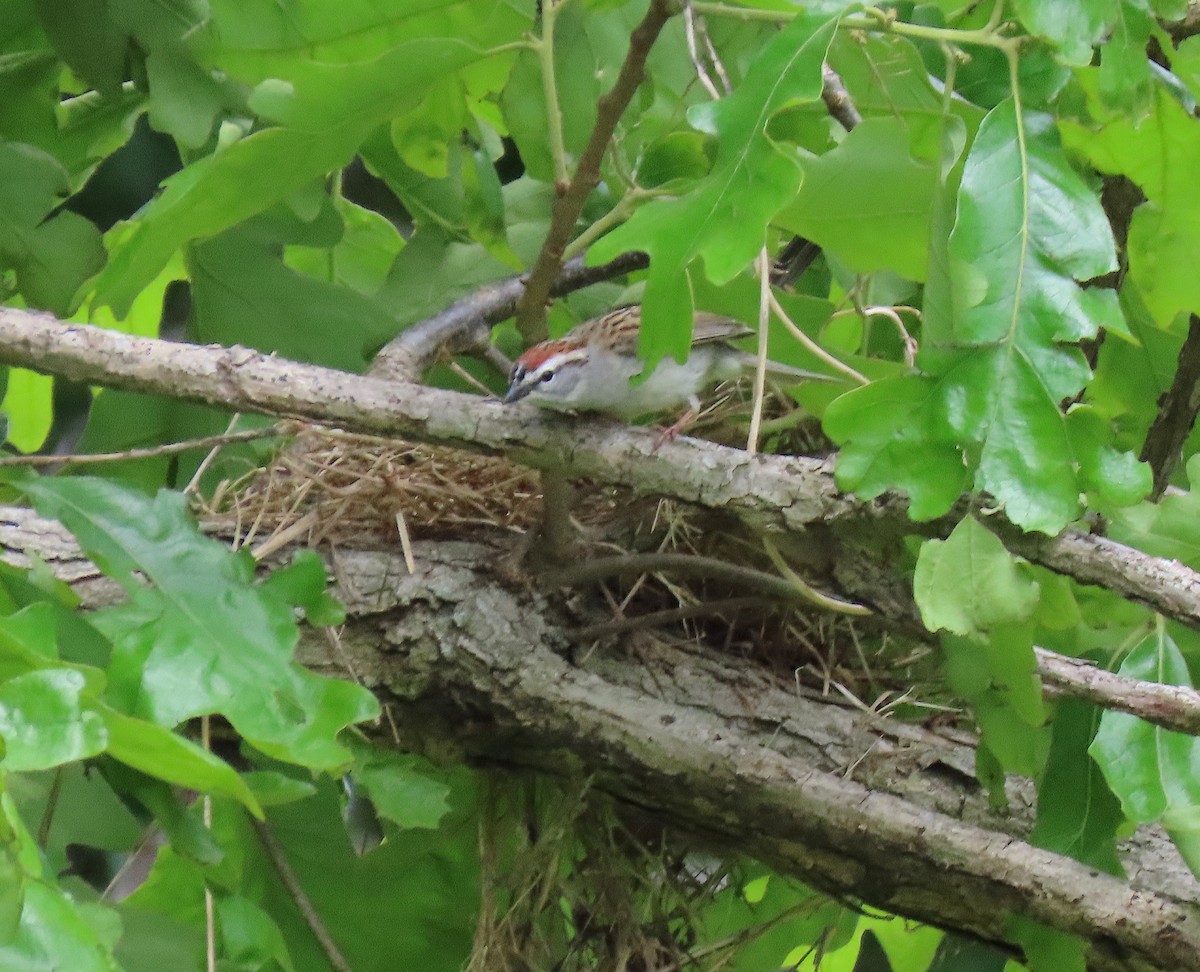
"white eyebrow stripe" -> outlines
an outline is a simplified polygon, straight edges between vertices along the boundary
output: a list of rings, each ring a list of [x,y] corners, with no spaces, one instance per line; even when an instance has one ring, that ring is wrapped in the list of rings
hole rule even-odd
[[[552,355],[531,371],[526,371],[526,380],[533,380],[538,379],[547,372],[557,371],[562,366],[575,363],[582,363],[587,357],[586,351],[582,349],[560,352]]]

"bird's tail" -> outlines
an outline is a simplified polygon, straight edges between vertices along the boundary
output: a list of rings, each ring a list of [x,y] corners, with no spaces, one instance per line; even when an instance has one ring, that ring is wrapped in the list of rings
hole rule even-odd
[[[836,381],[845,380],[840,377],[798,368],[768,359],[766,367],[768,375],[782,382],[795,382],[812,380],[819,381]],[[738,361],[745,371],[753,371],[757,366],[757,356],[745,351]]]

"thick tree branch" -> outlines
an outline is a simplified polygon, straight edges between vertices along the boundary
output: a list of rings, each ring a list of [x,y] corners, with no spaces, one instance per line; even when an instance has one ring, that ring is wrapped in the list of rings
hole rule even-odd
[[[830,462],[803,457],[749,456],[742,451],[686,438],[660,445],[651,432],[602,421],[580,421],[428,387],[378,380],[282,360],[243,348],[202,347],[141,338],[84,325],[66,324],[44,314],[0,307],[0,361],[92,383],[210,403],[237,410],[308,419],[354,431],[397,436],[473,450],[501,452],[529,467],[563,469],[572,475],[733,513],[758,529],[799,532],[824,526],[912,531],[901,499],[887,496],[866,504],[837,491]],[[1002,531],[1011,550],[1084,584],[1097,584],[1192,627],[1200,627],[1200,574],[1178,563],[1150,556],[1107,539],[1071,531],[1054,539],[1025,535],[1013,529]],[[851,593],[890,620],[905,626],[912,604],[893,604],[888,589],[857,585]],[[1162,708],[1154,708],[1146,717],[1161,718]],[[948,530],[949,522],[929,528]]]
[[[316,631],[306,638],[300,652],[305,663],[344,676],[348,666],[390,706],[405,747],[501,767],[586,775],[618,799],[659,814],[670,824],[732,852],[753,855],[824,890],[1017,949],[1006,919],[1018,913],[1085,938],[1093,969],[1184,970],[1200,968],[1200,889],[1160,830],[1144,830],[1120,851],[1131,877],[1128,884],[1022,842],[1032,824],[1033,789],[1026,781],[1009,781],[1009,813],[996,812],[974,779],[972,740],[961,733],[932,731],[810,697],[737,659],[695,644],[681,650],[640,635],[636,665],[611,648],[586,646],[577,662],[564,661],[573,620],[536,592],[499,583],[491,568],[502,552],[487,543],[416,543],[415,574],[395,554],[341,550],[332,566],[350,615],[336,654]],[[26,510],[0,510],[0,545],[41,557],[62,578],[94,575],[61,527]],[[88,603],[108,603],[105,591],[75,584]]]
[[[372,377],[401,381],[418,381],[424,368],[442,349],[452,354],[476,352],[490,344],[490,328],[513,315],[518,301],[525,288],[526,276],[521,275],[484,286],[434,316],[407,329],[386,345],[374,359],[368,371]],[[585,266],[583,256],[567,261],[550,289],[550,296],[559,296],[648,266],[648,256],[639,252],[628,252],[603,265],[592,267]]]
[[[1123,678],[1084,660],[1068,658],[1036,647],[1039,674],[1046,685],[1055,687],[1075,697],[1091,701],[1104,708],[1125,712],[1169,728],[1194,735],[1200,735],[1200,693],[1191,688]]]
[[[628,52],[613,87],[598,100],[596,120],[569,185],[559,187],[560,195],[554,206],[547,235],[516,309],[516,325],[527,343],[534,343],[546,337],[545,308],[553,282],[558,275],[566,245],[588,197],[599,181],[601,164],[620,119],[644,78],[646,60],[663,27],[675,12],[671,0],[651,0],[647,14],[631,34]]]

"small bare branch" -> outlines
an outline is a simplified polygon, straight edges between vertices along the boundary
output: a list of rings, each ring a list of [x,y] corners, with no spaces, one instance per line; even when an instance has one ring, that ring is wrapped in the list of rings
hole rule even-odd
[[[662,29],[675,11],[670,0],[651,0],[647,14],[631,34],[628,53],[613,87],[598,100],[596,121],[570,183],[560,188],[560,195],[554,207],[547,235],[516,308],[517,326],[527,344],[546,338],[545,309],[562,263],[563,254],[586,200],[599,181],[601,162],[620,119],[644,78],[646,60]]]
[[[1160,400],[1160,408],[1146,436],[1140,459],[1150,465],[1153,472],[1152,498],[1157,501],[1167,488],[1171,475],[1181,456],[1184,443],[1193,429],[1200,410],[1200,315],[1191,314],[1188,334],[1179,353],[1178,364],[1172,384]]]

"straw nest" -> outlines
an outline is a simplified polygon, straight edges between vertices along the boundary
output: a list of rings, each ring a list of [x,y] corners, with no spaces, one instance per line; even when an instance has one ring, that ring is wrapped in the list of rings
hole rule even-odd
[[[672,554],[695,558],[694,569],[680,572],[668,565],[579,579],[571,610],[583,621],[576,633],[586,645],[648,629],[664,640],[703,641],[767,665],[792,682],[880,709],[905,694],[913,676],[909,666],[924,655],[923,649],[897,645],[850,614],[817,608],[778,592],[792,582],[828,588],[829,557],[821,542],[756,536],[732,516],[580,482],[572,515],[585,549],[584,561],[630,554]],[[482,531],[514,535],[513,546],[539,522],[542,507],[539,475],[502,457],[299,425],[294,439],[265,467],[223,484],[201,510],[204,519],[263,557],[291,543],[313,547],[399,547],[413,569],[413,540],[476,536]],[[731,578],[704,569],[729,564],[746,575]],[[756,587],[755,576],[771,585]]]
[[[719,894],[743,888],[748,877],[741,866],[695,850],[691,843],[591,790],[586,781],[485,778],[480,819],[483,895],[469,972],[545,968],[580,970],[600,968],[716,970],[756,937],[776,928],[771,921],[700,948],[707,907]],[[400,545],[413,569],[413,539],[512,534],[515,547],[542,514],[539,475],[505,460],[446,448],[306,427],[266,467],[222,486],[202,514],[260,554],[294,543],[319,546]],[[911,687],[926,649],[898,643],[850,615],[818,609],[716,576],[651,569],[590,579],[564,600],[579,621],[578,642],[589,649],[638,631],[681,645],[700,640],[759,663],[800,688],[882,713],[902,706],[913,715]],[[580,482],[573,517],[591,557],[670,553],[728,565],[775,580],[828,575],[819,542],[806,548],[780,538],[766,543],[733,517]],[[776,919],[813,918],[819,910],[834,924],[841,906],[819,896],[801,897]]]

